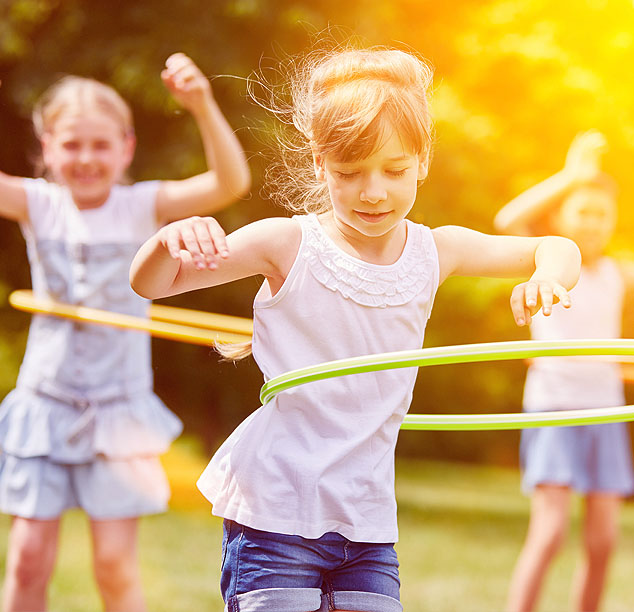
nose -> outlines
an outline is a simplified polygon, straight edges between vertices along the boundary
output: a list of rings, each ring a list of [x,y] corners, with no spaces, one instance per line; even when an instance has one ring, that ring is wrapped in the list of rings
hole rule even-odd
[[[93,157],[92,151],[90,147],[81,147],[78,157],[78,162],[86,164],[91,162]]]
[[[387,198],[387,192],[379,175],[373,173],[367,177],[362,186],[360,197],[361,201],[363,201],[374,204],[383,201]]]

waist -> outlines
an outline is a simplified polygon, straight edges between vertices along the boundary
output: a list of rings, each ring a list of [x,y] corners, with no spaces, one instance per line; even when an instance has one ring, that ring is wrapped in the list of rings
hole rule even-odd
[[[36,393],[56,400],[80,409],[93,405],[105,405],[123,400],[140,393],[146,393],[152,390],[152,380],[141,380],[118,381],[96,388],[84,389],[61,384],[56,381],[44,380],[20,385]]]

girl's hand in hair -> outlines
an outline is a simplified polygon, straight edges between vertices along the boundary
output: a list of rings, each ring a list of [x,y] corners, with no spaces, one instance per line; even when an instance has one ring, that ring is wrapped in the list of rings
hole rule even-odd
[[[566,159],[564,170],[569,176],[574,183],[579,184],[593,180],[601,171],[601,159],[607,148],[607,142],[603,134],[595,130],[589,130],[578,134],[573,140],[569,148]]]

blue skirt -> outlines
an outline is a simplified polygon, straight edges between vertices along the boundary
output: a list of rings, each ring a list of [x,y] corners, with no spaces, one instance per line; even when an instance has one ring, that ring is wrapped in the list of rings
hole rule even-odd
[[[593,492],[615,493],[625,497],[634,493],[634,475],[632,464],[630,442],[627,423],[612,423],[607,424],[567,427],[548,427],[523,430],[521,435],[520,456],[522,471],[522,487],[525,492],[530,492],[538,484],[550,484],[567,486],[582,494]]]

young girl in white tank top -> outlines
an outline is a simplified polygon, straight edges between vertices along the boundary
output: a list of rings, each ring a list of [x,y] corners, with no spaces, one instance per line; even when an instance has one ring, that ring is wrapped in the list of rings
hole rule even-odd
[[[292,119],[302,138],[309,181],[291,202],[293,210],[309,213],[291,218],[271,218],[248,225],[226,237],[212,218],[193,218],[160,231],[142,247],[131,266],[132,288],[146,297],[166,296],[260,274],[265,280],[254,302],[253,354],[266,379],[299,367],[347,357],[421,347],[437,286],[450,275],[531,276],[512,291],[512,310],[518,325],[525,325],[540,307],[549,314],[555,298],[569,306],[567,291],[577,282],[579,253],[573,242],[562,238],[516,238],[484,235],[461,227],[428,228],[405,220],[415,201],[417,187],[427,174],[432,136],[426,94],[432,74],[426,62],[411,54],[385,48],[338,51],[298,65]],[[221,587],[228,611],[282,610],[293,611],[327,610],[400,612],[398,566],[393,544],[398,538],[394,486],[394,450],[399,428],[410,402],[417,369],[412,368],[342,377],[310,383],[280,394],[250,415],[222,445],[199,480],[199,487],[213,504],[213,512],[225,518]],[[302,179],[296,176],[288,184],[299,185]]]

